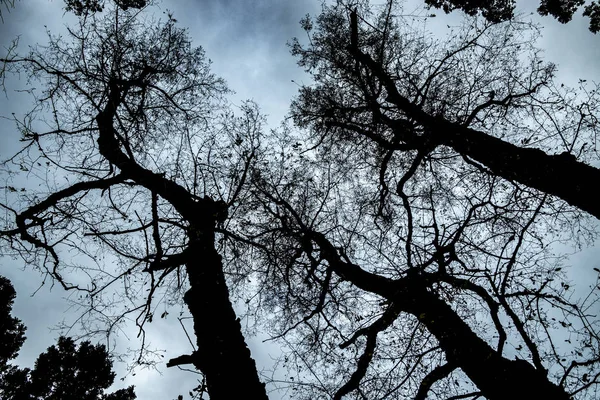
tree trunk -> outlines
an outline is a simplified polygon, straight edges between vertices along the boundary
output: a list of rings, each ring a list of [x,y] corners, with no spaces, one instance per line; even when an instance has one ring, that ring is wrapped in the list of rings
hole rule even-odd
[[[381,65],[373,60],[370,56],[356,49],[350,48],[351,52],[356,59],[372,71],[374,75],[384,83],[388,94],[386,99],[427,130],[429,146],[447,145],[462,155],[470,158],[487,167],[491,173],[505,179],[517,182],[551,195],[557,196],[571,205],[589,213],[600,219],[600,202],[597,198],[595,182],[600,182],[600,170],[576,160],[574,156],[569,154],[549,155],[539,149],[531,148],[522,148],[485,133],[449,121],[444,118],[430,115],[398,92],[394,81]],[[402,126],[390,126],[399,139],[408,143],[423,140]]]
[[[569,400],[570,396],[560,387],[549,381],[545,372],[535,368],[529,362],[520,359],[510,360],[504,357],[476,335],[457,313],[444,301],[414,279],[409,278],[403,286],[408,290],[402,292],[393,302],[400,302],[401,308],[417,317],[436,338],[444,352],[449,363],[459,366],[463,371],[481,391],[486,398],[492,400],[518,399],[529,400],[536,398],[563,400]]]
[[[228,400],[237,398],[243,392],[248,399],[268,399],[264,385],[259,380],[255,363],[242,335],[241,326],[232,307],[223,272],[221,257],[214,247],[214,232],[216,221],[225,217],[221,214],[226,211],[222,205],[208,197],[196,199],[183,187],[161,175],[144,168],[128,157],[121,149],[113,128],[113,119],[121,99],[121,89],[111,80],[109,96],[105,109],[97,115],[99,131],[98,142],[100,153],[111,163],[121,170],[123,175],[162,197],[170,203],[190,225],[188,235],[190,240],[186,257],[186,264],[190,287],[184,298],[193,318],[198,349],[191,357],[192,364],[205,374],[209,393],[211,400]]]
[[[569,400],[570,396],[560,387],[549,381],[545,372],[537,369],[525,360],[509,360],[482,340],[452,308],[432,291],[431,286],[436,278],[432,276],[427,278],[415,271],[410,271],[405,277],[394,280],[364,270],[357,265],[341,260],[335,248],[322,233],[308,232],[309,237],[319,245],[321,253],[335,273],[341,278],[350,282],[360,289],[379,295],[391,301],[398,310],[416,316],[437,339],[449,363],[461,369],[481,391],[488,400],[530,400],[536,398],[563,400]]]
[[[205,374],[208,390],[211,400],[229,400],[238,398],[241,392],[244,398],[253,399],[268,399],[264,384],[260,382],[254,361],[242,335],[240,322],[236,316],[231,303],[222,268],[222,259],[214,247],[214,226],[206,226],[202,228],[195,227],[189,231],[190,242],[189,247],[190,261],[186,263],[187,271],[191,288],[186,292],[184,299],[193,318],[198,349],[192,356],[193,364]]]

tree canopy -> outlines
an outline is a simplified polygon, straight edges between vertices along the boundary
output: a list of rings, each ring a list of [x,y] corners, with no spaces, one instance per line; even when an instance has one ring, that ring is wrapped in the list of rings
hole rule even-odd
[[[85,341],[77,346],[71,338],[60,337],[57,344],[50,347],[38,357],[33,370],[12,368],[3,376],[0,385],[0,391],[3,399],[10,400],[38,399],[51,400],[132,400],[136,398],[133,386],[106,394],[105,390],[114,382],[115,374],[112,370],[112,363],[104,345],[92,345],[89,341]]]
[[[136,399],[133,386],[108,394],[103,393],[114,381],[115,374],[112,370],[112,363],[104,345],[93,345],[88,341],[82,342],[78,347],[70,337],[60,337],[57,344],[50,347],[38,357],[33,370],[26,368],[21,369],[7,362],[15,358],[25,339],[25,326],[10,314],[16,293],[9,280],[0,276],[1,316],[0,331],[1,345],[0,372],[0,397],[5,400],[127,400]]]
[[[80,16],[89,13],[101,12],[105,6],[105,0],[65,0],[66,10],[71,11],[76,15]],[[141,9],[147,5],[147,0],[113,0],[118,7],[124,10],[131,8]]]
[[[598,87],[584,81],[571,89],[555,79],[556,66],[544,62],[534,44],[539,30],[529,23],[512,19],[467,19],[440,41],[407,21],[394,0],[382,6],[324,5],[321,15],[301,20],[308,38],[291,40],[291,52],[312,78],[292,102],[289,119],[276,129],[267,130],[257,105],[248,101],[236,109],[229,103],[226,83],[212,72],[206,56],[169,14],[161,21],[119,8],[84,16],[66,38],[49,36],[48,44],[3,57],[4,74],[23,74],[42,88],[30,91],[35,100],[32,112],[14,119],[24,147],[6,161],[8,189],[1,205],[6,211],[0,236],[6,249],[47,274],[68,290],[78,291],[84,329],[109,334],[128,319],[135,320],[142,342],[137,364],[150,363],[144,350],[146,325],[184,302],[193,321],[195,340],[189,354],[168,360],[167,367],[191,364],[204,375],[210,399],[234,399],[242,386],[248,398],[265,399],[269,389],[287,391],[294,398],[383,398],[594,399],[600,378],[600,337],[598,331],[598,280],[575,292],[569,280],[569,262],[556,244],[582,246],[595,240],[600,209],[592,182],[600,181],[597,146]],[[283,349],[272,376],[260,376],[246,343],[240,317],[248,324],[267,331]],[[44,190],[16,185],[23,173],[44,177]]]
[[[105,0],[64,0],[65,6],[65,10],[79,16],[85,15],[90,13],[101,12],[105,6]],[[113,0],[117,6],[124,10],[131,8],[140,9],[147,5],[147,0]],[[3,20],[3,11],[8,11],[15,6],[15,0],[0,0],[0,19]]]
[[[21,321],[11,315],[12,308],[16,294],[15,290],[9,280],[4,277],[0,276],[0,375],[6,370],[9,361],[17,357],[20,348],[25,340],[25,327]]]
[[[506,21],[514,18],[514,13],[516,4],[515,0],[496,0],[492,1],[480,0],[425,0],[425,4],[435,8],[439,8],[448,13],[454,10],[461,10],[469,15],[475,15],[479,13],[485,18],[492,22]],[[546,16],[550,15],[562,23],[567,23],[571,21],[574,15],[583,4],[584,6],[583,16],[589,17],[589,28],[591,32],[596,33],[600,30],[600,6],[597,1],[586,2],[586,0],[540,0],[539,6],[537,10],[540,15]]]

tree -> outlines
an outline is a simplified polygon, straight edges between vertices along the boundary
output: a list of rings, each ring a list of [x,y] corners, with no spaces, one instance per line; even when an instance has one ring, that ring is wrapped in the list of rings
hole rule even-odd
[[[136,398],[133,385],[126,389],[121,389],[107,395],[103,391],[113,383],[115,374],[112,370],[112,363],[104,345],[93,345],[88,341],[84,341],[77,347],[71,338],[60,337],[57,344],[49,347],[47,351],[39,356],[33,370],[13,368],[4,376],[0,388],[3,399],[10,400],[33,399],[62,400],[80,399],[91,400],[132,400]]]
[[[76,15],[81,16],[90,13],[100,12],[104,9],[105,5],[103,0],[65,0],[66,8],[67,11],[72,11]],[[147,5],[147,0],[114,0],[114,3],[123,10],[127,10],[131,8],[141,9]]]
[[[424,0],[428,6],[442,9],[444,12],[449,13],[454,10],[459,9],[472,16],[480,12],[482,16],[491,22],[498,22],[510,20],[514,17],[515,4],[515,0],[499,0],[495,1],[475,0]],[[540,4],[537,11],[541,15],[545,16],[550,15],[557,19],[560,23],[568,23],[580,6],[586,4],[586,0],[540,0]],[[600,6],[597,1],[592,1],[585,5],[583,15],[590,18],[590,25],[589,29],[594,33],[600,32]]]
[[[16,293],[10,281],[4,277],[0,276],[0,376],[4,373],[8,367],[8,362],[17,357],[19,349],[25,340],[25,327],[19,319],[11,316],[12,307],[16,296]]]
[[[441,44],[406,27],[392,1],[379,14],[368,8],[326,7],[316,22],[303,20],[309,35],[308,45],[292,42],[292,51],[313,78],[312,84],[303,86],[291,109],[294,122],[312,136],[292,135],[283,138],[285,152],[271,154],[271,172],[257,171],[253,178],[257,199],[255,223],[244,235],[262,254],[258,278],[270,311],[277,314],[273,334],[285,337],[293,350],[286,360],[312,372],[297,389],[307,392],[305,397],[354,395],[358,398],[418,397],[554,398],[593,397],[599,374],[598,322],[592,310],[597,303],[597,286],[577,300],[566,278],[561,260],[552,254],[552,240],[561,240],[558,226],[580,239],[586,229],[594,238],[594,229],[581,210],[600,218],[592,192],[582,193],[598,178],[597,153],[586,147],[595,140],[597,105],[596,88],[573,91],[553,82],[553,66],[542,63],[532,45],[532,27],[518,21],[499,24],[472,21]],[[560,331],[570,334],[563,344]],[[354,363],[353,372],[341,367]],[[570,208],[556,196],[578,208]]]
[[[133,387],[119,390],[111,394],[104,394],[104,390],[113,383],[115,374],[112,370],[112,363],[104,345],[93,345],[89,342],[82,342],[77,348],[72,338],[62,337],[58,339],[58,347],[52,346],[38,357],[33,371],[27,368],[21,369],[7,363],[15,358],[25,339],[25,327],[19,320],[10,315],[16,293],[10,281],[4,277],[0,277],[0,295],[2,299],[2,322],[0,326],[1,349],[0,368],[0,394],[4,400],[47,399],[67,400],[72,399],[102,400],[132,400],[136,398]]]
[[[90,317],[105,318],[109,332],[134,312],[142,336],[144,324],[153,321],[156,299],[165,299],[165,306],[185,301],[193,318],[197,345],[192,354],[169,360],[168,367],[191,363],[204,374],[211,399],[235,399],[240,386],[251,399],[267,398],[229,298],[221,257],[215,247],[215,233],[236,211],[236,204],[247,195],[243,186],[251,163],[256,159],[262,120],[254,104],[244,104],[238,117],[231,112],[224,97],[228,90],[222,80],[213,74],[201,48],[193,47],[185,30],[178,28],[170,14],[164,22],[144,20],[139,13],[113,8],[102,14],[94,13],[81,17],[79,26],[69,30],[71,42],[51,36],[46,47],[37,47],[25,56],[12,55],[3,60],[7,72],[26,73],[30,78],[44,83],[31,116],[49,121],[53,128],[40,132],[37,124],[16,120],[25,142],[24,150],[8,161],[30,171],[46,171],[65,183],[49,188],[49,194],[7,187],[10,197],[3,207],[13,213],[14,221],[6,221],[2,236],[27,262],[38,266],[68,290],[78,290]],[[86,263],[98,264],[88,284],[70,283],[64,274],[70,263],[60,258],[65,250],[77,254],[70,267],[87,271]],[[116,283],[122,283],[123,308],[117,308],[113,300],[101,297]],[[118,259],[105,259],[103,252],[109,251]],[[148,362],[140,352],[139,365]],[[136,280],[142,286],[129,290]],[[231,385],[231,376],[236,376],[236,385]]]
[[[72,12],[76,15],[81,16],[91,13],[100,12],[104,9],[104,0],[65,0],[65,10]],[[141,9],[147,5],[147,0],[114,0],[115,4],[124,10],[131,8]],[[0,18],[3,22],[3,10],[9,11],[15,4],[15,0],[0,0]]]
[[[283,354],[272,382],[294,390],[295,398],[516,398],[592,398],[600,380],[598,320],[591,310],[598,304],[597,281],[587,296],[575,296],[568,281],[563,257],[554,255],[552,245],[571,233],[582,241],[596,235],[585,213],[600,217],[597,205],[587,197],[591,180],[596,178],[594,139],[597,108],[595,90],[572,90],[553,83],[553,67],[540,62],[531,40],[536,31],[523,22],[487,23],[472,20],[442,44],[403,23],[393,1],[378,13],[365,5],[353,10],[341,4],[323,9],[315,24],[309,17],[302,22],[310,37],[307,45],[292,41],[292,51],[313,77],[291,106],[296,129],[287,125],[266,135],[256,106],[247,102],[237,115],[228,107],[225,84],[210,72],[208,63],[170,16],[164,23],[144,22],[139,15],[120,11],[109,19],[95,14],[71,32],[72,43],[50,37],[49,46],[4,58],[7,72],[19,72],[45,85],[31,114],[15,121],[23,136],[24,149],[10,159],[12,175],[45,173],[48,194],[8,183],[8,198],[1,204],[10,214],[1,233],[8,247],[70,289],[80,291],[88,322],[103,317],[108,332],[134,314],[144,342],[144,325],[183,299],[193,319],[198,351],[170,360],[168,366],[192,364],[205,375],[210,399],[233,398],[241,386],[250,398],[267,398],[229,298],[245,300],[247,320],[254,319],[285,345]],[[93,275],[87,286],[66,274],[70,267]],[[127,302],[115,303],[109,294],[110,286],[120,282],[119,295]],[[63,255],[77,254],[69,263]]]
[[[404,71],[391,71],[393,58],[384,61],[380,58],[389,42],[398,38],[388,38],[385,31],[376,33],[386,36],[364,38],[368,50],[358,44],[338,43],[336,50],[343,51],[368,71],[378,86],[358,88],[374,101],[364,101],[362,105],[396,135],[397,144],[376,132],[372,135],[360,119],[357,124],[338,126],[347,122],[342,118],[328,118],[325,123],[359,132],[389,150],[429,148],[449,146],[465,157],[480,164],[496,175],[559,197],[571,204],[600,218],[600,207],[594,200],[593,191],[587,183],[600,178],[600,170],[577,160],[586,154],[586,143],[582,140],[577,149],[575,139],[580,139],[581,135],[594,135],[597,128],[595,89],[591,88],[590,97],[578,99],[573,105],[565,104],[564,99],[574,94],[553,86],[554,65],[542,65],[541,60],[531,60],[539,64],[525,70],[507,49],[523,52],[528,44],[521,42],[508,44],[510,32],[498,32],[504,39],[490,43],[490,48],[480,52],[476,50],[478,38],[485,39],[495,25],[490,24],[473,32],[471,42],[460,41],[440,50],[447,53],[431,70],[415,64],[409,74],[423,74],[429,78],[422,80],[408,76],[404,82]],[[517,143],[501,139],[511,124],[519,125],[517,119],[524,119],[528,111],[544,113],[555,112],[566,121],[579,119],[579,123],[568,126],[559,126],[556,119],[543,117],[538,129],[552,129],[563,141],[544,148],[545,152],[527,145],[533,140],[547,140],[534,129],[529,130],[530,137],[520,139],[525,142]],[[317,115],[327,116],[334,112],[345,112],[334,105],[328,108],[323,101],[316,101],[312,107],[309,98],[317,93],[308,89],[302,92],[302,102],[308,106],[298,112],[304,114],[304,121],[308,121]],[[524,81],[520,88],[514,84],[516,76],[505,76],[494,73],[489,77],[484,77],[482,67],[477,75],[469,77],[464,65],[473,66],[476,60],[487,68],[500,68],[500,72],[513,67]],[[477,90],[477,99],[467,98],[464,91],[454,90],[451,85],[469,85],[488,85],[484,90]],[[401,110],[407,119],[392,119],[383,112],[390,104],[392,110]],[[309,68],[317,68],[318,58],[308,56],[301,62]],[[534,96],[545,94],[550,107],[540,107]],[[422,125],[422,130],[406,129],[405,123]],[[346,66],[346,73],[352,73],[353,66]],[[397,82],[404,84],[406,88],[398,89]],[[336,34],[351,34],[347,30]],[[558,149],[559,154],[547,154]],[[489,132],[499,131],[498,136]],[[555,123],[552,127],[542,126]]]

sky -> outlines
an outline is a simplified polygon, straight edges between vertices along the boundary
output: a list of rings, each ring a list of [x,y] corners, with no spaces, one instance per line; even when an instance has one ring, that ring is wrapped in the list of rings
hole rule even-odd
[[[292,37],[305,35],[297,22],[306,14],[317,15],[321,4],[320,0],[160,0],[157,13],[170,10],[181,26],[188,27],[196,44],[204,47],[207,55],[213,62],[212,70],[225,79],[234,92],[233,101],[238,104],[245,99],[255,100],[267,116],[269,125],[275,128],[285,116],[290,102],[298,88],[297,82],[306,82],[310,79],[297,65],[286,44]],[[26,342],[17,361],[20,366],[32,366],[38,354],[54,343],[60,332],[49,329],[64,319],[68,320],[73,314],[64,298],[66,294],[60,287],[47,284],[39,289],[42,278],[18,262],[0,257],[0,274],[11,279],[17,292],[13,314],[22,320],[28,328]],[[533,14],[533,19],[545,26],[539,45],[544,50],[546,60],[556,63],[559,69],[558,78],[568,84],[575,84],[579,78],[597,82],[600,75],[600,36],[593,35],[587,29],[587,22],[577,15],[570,24],[563,25],[550,18],[542,18]],[[0,24],[0,53],[14,37],[20,36],[20,45],[25,46],[45,40],[45,25],[51,32],[59,32],[70,17],[63,14],[63,0],[22,0],[9,13],[3,12],[4,22]],[[139,400],[171,400],[195,386],[196,375],[174,369],[168,370],[163,365],[157,370],[137,371],[135,376],[129,374],[123,382],[117,381],[117,387],[135,384]],[[157,321],[148,328],[153,347],[167,349],[165,360],[191,351],[184,333],[174,319]],[[585,284],[591,276],[592,267],[599,267],[600,246],[594,246],[571,256],[574,267],[572,278],[576,283]],[[261,342],[262,337],[248,337],[247,341],[260,368],[269,365],[271,356],[277,353],[276,345]],[[10,99],[0,95],[0,114],[5,116],[23,110],[27,100],[23,94],[10,92]],[[16,133],[11,125],[0,121],[0,156],[4,156],[18,145]],[[458,13],[445,17],[442,12],[433,11],[439,16],[426,22],[436,34],[443,35],[447,25],[458,25],[463,17]],[[519,10],[526,16],[534,10],[536,1],[517,1]],[[134,348],[137,344],[135,334],[130,331],[128,337],[120,337],[121,346]],[[410,0],[405,9],[412,12],[423,9],[422,1]],[[125,366],[119,362],[115,366],[119,378],[125,374]],[[9,91],[26,83],[22,82],[8,82]],[[270,398],[279,398],[277,393]]]

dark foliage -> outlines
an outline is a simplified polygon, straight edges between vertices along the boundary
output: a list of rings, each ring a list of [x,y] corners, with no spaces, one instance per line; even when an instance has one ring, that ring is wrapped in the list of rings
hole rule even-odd
[[[104,393],[106,389],[114,382],[115,374],[112,370],[112,363],[104,345],[94,345],[86,341],[77,346],[71,338],[60,337],[57,344],[50,347],[38,357],[33,370],[12,368],[7,372],[0,384],[0,393],[3,400],[20,400],[24,399],[43,400],[132,400],[136,398],[133,385],[126,389],[121,389],[113,393]]]
[[[13,302],[16,294],[9,280],[0,276],[0,397],[4,400],[131,400],[136,399],[133,386],[109,394],[103,393],[114,381],[115,375],[109,355],[103,345],[94,345],[86,341],[77,346],[71,338],[60,337],[57,344],[50,347],[38,357],[33,370],[27,368],[21,369],[6,362],[15,358],[25,339],[25,327],[18,319],[10,316]]]
[[[550,15],[557,19],[559,22],[564,23],[571,21],[573,15],[581,5],[585,4],[585,0],[541,0],[538,9],[538,11],[540,14],[545,16]]]
[[[595,1],[585,7],[583,15],[590,18],[590,31],[597,34],[600,30],[600,5]]]
[[[0,375],[7,367],[7,362],[17,357],[20,348],[25,340],[25,327],[19,319],[11,316],[11,312],[16,293],[11,283],[7,278],[0,276]]]
[[[81,16],[90,13],[101,12],[104,8],[104,0],[65,0],[66,8],[67,11],[72,11],[76,15]],[[142,8],[146,6],[148,0],[113,0],[121,9],[126,10],[130,8]]]
[[[515,0],[495,0],[491,1],[481,0],[424,0],[428,6],[439,8],[448,13],[454,10],[461,10],[470,15],[475,15],[479,13],[490,22],[497,22],[511,20],[514,16],[515,4]],[[587,2],[584,0],[540,0],[540,4],[538,8],[538,13],[545,16],[549,15],[555,18],[562,23],[568,23],[579,8]],[[589,28],[591,32],[597,33],[600,25],[600,17],[599,6],[596,1],[592,1],[585,6],[583,15],[590,18],[590,24]]]
[[[515,6],[515,0],[494,0],[490,1],[486,0],[425,0],[426,4],[433,7],[440,8],[448,14],[454,10],[461,10],[470,15],[475,15],[481,13],[487,20],[494,22],[498,22],[507,20],[513,17]]]

